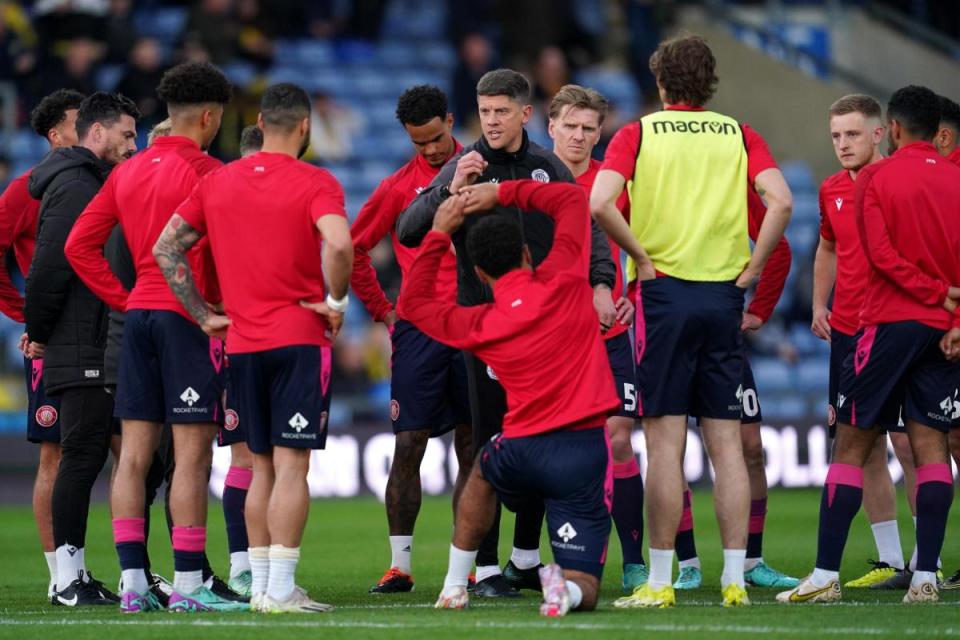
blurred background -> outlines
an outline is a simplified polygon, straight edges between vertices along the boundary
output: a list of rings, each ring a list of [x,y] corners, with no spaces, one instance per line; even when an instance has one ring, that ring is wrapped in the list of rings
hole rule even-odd
[[[484,72],[502,65],[521,70],[532,80],[536,113],[528,129],[533,139],[548,147],[545,107],[558,88],[571,81],[601,90],[614,104],[597,155],[620,126],[659,106],[647,59],[663,37],[683,28],[706,36],[719,61],[720,89],[711,107],[752,125],[767,139],[793,190],[796,210],[787,234],[793,248],[793,265],[784,295],[770,323],[748,338],[764,416],[770,484],[801,487],[821,483],[826,467],[825,423],[828,345],[809,333],[813,258],[818,236],[817,185],[838,168],[827,129],[827,106],[841,94],[864,91],[884,101],[899,85],[921,84],[960,100],[960,3],[955,0],[779,0],[684,2],[677,0],[147,0],[0,0],[0,187],[38,162],[47,146],[26,124],[29,112],[42,96],[58,88],[119,91],[135,100],[144,116],[139,126],[141,147],[151,126],[166,116],[153,91],[165,69],[183,60],[209,60],[224,69],[237,89],[211,153],[225,160],[236,158],[240,129],[255,122],[260,92],[270,83],[289,80],[306,88],[314,97],[312,146],[306,159],[330,169],[343,184],[351,219],[381,180],[409,159],[413,148],[394,115],[397,97],[408,87],[426,82],[447,91],[461,142],[477,138],[475,83]],[[372,323],[359,304],[353,304],[335,351],[331,450],[312,478],[314,495],[347,495],[368,490],[380,494],[392,451],[388,417],[390,344],[385,329]],[[0,316],[0,478],[0,502],[27,493],[10,489],[29,477],[37,454],[24,437],[25,394],[21,358],[15,345],[23,327]],[[446,445],[435,442],[423,467],[427,493],[444,491],[453,464]],[[375,251],[374,261],[389,297],[395,298],[401,279],[387,241]],[[694,431],[686,469],[692,482],[710,475]],[[16,270],[12,255],[6,256],[11,272]]]

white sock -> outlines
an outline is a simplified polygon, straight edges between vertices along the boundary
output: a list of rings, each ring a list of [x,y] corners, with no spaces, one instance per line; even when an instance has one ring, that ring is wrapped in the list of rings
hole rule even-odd
[[[90,582],[90,577],[88,572],[86,568],[85,559],[85,548],[80,547],[77,554],[79,558],[80,569],[80,573],[82,581],[86,583]]]
[[[290,548],[277,544],[269,546],[269,571],[267,593],[270,598],[276,601],[283,601],[288,599],[294,591],[296,569],[300,556],[300,547]]]
[[[196,571],[174,571],[173,589],[183,595],[189,595],[204,586],[201,569]]]
[[[251,570],[251,566],[248,554],[248,551],[230,552],[230,578],[233,579],[243,572]]]
[[[149,590],[149,587],[144,570],[140,567],[135,569],[130,569],[122,570],[121,576],[124,592],[131,591],[142,594]]]
[[[667,586],[672,585],[672,566],[674,553],[674,549],[659,549],[649,548],[650,562],[650,570],[648,583],[651,589],[658,589]]]
[[[582,602],[582,589],[574,582],[567,579],[566,586],[569,594],[570,608],[572,610],[576,609]]]
[[[744,562],[744,571],[747,572],[754,568],[763,561],[762,556],[758,558],[746,558]]]
[[[412,573],[412,547],[413,535],[399,535],[395,536],[391,535],[389,539],[391,550],[391,567],[395,568],[408,575]]]
[[[58,579],[57,562],[57,555],[55,551],[51,552],[44,552],[44,556],[47,563],[50,578],[50,583],[56,584]]]
[[[248,549],[248,557],[251,569],[252,579],[251,593],[255,594],[260,593],[264,593],[267,591],[270,563],[269,554],[269,547],[264,546],[260,547],[252,547]]]
[[[818,568],[815,568],[811,575],[810,580],[814,587],[819,588],[826,587],[831,580],[839,580],[839,572],[835,571],[830,571]]]
[[[466,588],[470,573],[476,559],[477,551],[464,551],[451,544],[449,551],[449,559],[448,570],[444,582],[444,588],[461,586]],[[481,571],[482,567],[477,567],[477,581],[481,580]],[[499,574],[499,567],[494,565]]]
[[[937,581],[935,572],[923,571],[915,571],[911,579],[911,586],[918,586],[924,583],[932,583],[936,586]]]
[[[879,557],[879,562],[884,562],[890,566],[899,570],[904,568],[904,562],[898,528],[897,520],[890,520],[876,523],[871,525]]]
[[[84,573],[80,550],[71,545],[62,545],[56,549],[57,585],[59,590],[65,589],[75,580],[83,578]]]
[[[677,562],[680,569],[688,567],[692,567],[697,569],[701,569],[701,565],[700,561],[698,557],[694,557],[689,559]]]
[[[731,584],[735,584],[741,587],[745,587],[744,576],[744,564],[746,553],[746,549],[723,549],[724,566],[721,578],[721,588],[725,587]]]
[[[478,582],[497,575],[501,575],[501,568],[497,565],[476,566],[476,580]]]
[[[522,570],[534,568],[541,564],[539,549],[528,550],[513,547],[511,557],[511,561],[515,567]]]

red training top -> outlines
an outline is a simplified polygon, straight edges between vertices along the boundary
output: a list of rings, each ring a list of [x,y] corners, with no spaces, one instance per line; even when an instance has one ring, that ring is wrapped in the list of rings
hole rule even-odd
[[[863,251],[857,227],[854,194],[856,184],[845,168],[824,180],[819,191],[819,203],[821,219],[820,234],[826,240],[835,242],[837,259],[835,288],[830,320],[832,328],[850,336],[856,333],[860,324],[860,312],[868,280],[869,266]]]
[[[221,162],[203,153],[195,141],[179,136],[158,137],[151,146],[114,168],[105,184],[79,217],[67,239],[65,254],[75,272],[94,294],[115,310],[141,309],[173,311],[193,320],[174,295],[167,283],[153,255],[153,248],[177,206],[191,193],[202,177],[221,166]],[[136,268],[136,283],[129,295],[112,271],[102,251],[113,229],[119,222]],[[206,241],[202,241],[187,253],[198,289],[208,302],[220,302],[219,288]]]
[[[960,327],[960,315],[950,313],[942,307],[949,286],[960,286],[960,218],[957,214],[957,205],[960,201],[960,168],[938,155],[932,143],[915,142],[903,146],[889,157],[862,169],[856,182],[855,207],[860,238],[870,269],[860,320],[860,327],[903,321],[917,321],[937,329]]]
[[[616,267],[616,279],[612,295],[614,302],[623,296],[624,282],[619,247],[613,240],[609,239],[611,257]],[[602,163],[594,159],[590,159],[587,171],[576,178],[576,183],[583,187],[588,199],[591,190]],[[616,203],[617,207],[628,222],[630,217],[630,207],[628,191],[624,189]],[[616,322],[603,336],[605,340],[609,340],[628,331],[630,326]]]
[[[469,350],[489,365],[506,391],[508,410],[503,421],[503,437],[524,437],[561,429],[603,426],[608,413],[620,405],[614,390],[609,360],[597,328],[588,276],[590,253],[590,216],[584,190],[568,183],[540,183],[529,179],[500,183],[499,205],[546,212],[555,220],[554,241],[550,254],[535,270],[515,269],[500,277],[494,287],[494,302],[466,308],[436,294],[435,276],[451,243],[449,235],[436,231],[429,232],[422,242],[421,251],[403,285],[399,312],[429,336],[452,347]]]
[[[342,187],[330,173],[281,153],[260,152],[226,165],[208,176],[175,211],[200,233],[208,234],[215,264],[220,275],[225,310],[231,321],[226,342],[228,353],[249,353],[296,345],[328,346],[330,342],[325,318],[301,306],[300,301],[321,302],[325,297],[321,257],[322,237],[315,223],[326,214],[346,217]]]
[[[0,197],[0,265],[5,265],[6,252],[12,247],[21,274],[26,278],[34,254],[40,201],[34,199],[30,196],[28,188],[29,171],[11,182]],[[0,312],[17,322],[24,322],[23,308],[25,300],[13,284],[5,266],[0,266]]]
[[[956,147],[947,157],[947,159],[954,164],[960,166],[960,146]]]
[[[407,247],[398,242],[395,232],[396,221],[417,195],[430,184],[442,167],[432,167],[422,155],[418,154],[392,175],[383,180],[361,209],[350,230],[354,247],[354,265],[350,283],[355,292],[375,321],[381,321],[393,308],[378,281],[369,253],[387,234],[391,235],[394,254],[401,271],[401,276],[405,280],[419,249]],[[446,297],[455,295],[457,289],[456,256],[451,252],[444,258],[440,271],[436,274],[438,295]],[[461,149],[461,145],[455,142],[455,153]]]

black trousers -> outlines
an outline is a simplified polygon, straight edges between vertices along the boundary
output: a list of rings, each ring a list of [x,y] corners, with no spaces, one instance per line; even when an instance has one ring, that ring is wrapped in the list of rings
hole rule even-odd
[[[61,459],[53,490],[52,503],[52,515],[55,547],[67,544],[80,548],[84,547],[91,492],[94,483],[108,456],[113,428],[113,398],[101,387],[79,387],[64,391],[61,400]]]
[[[494,377],[496,373],[489,369],[486,363],[469,353],[465,352],[468,387],[472,418],[474,453],[479,455],[484,445],[493,437],[502,431],[503,419],[507,410],[505,390]],[[538,549],[544,514],[544,504],[528,505],[516,514],[513,546],[521,549]],[[498,551],[501,506],[498,500],[494,524],[482,542],[476,558],[476,566],[490,566],[499,564]]]

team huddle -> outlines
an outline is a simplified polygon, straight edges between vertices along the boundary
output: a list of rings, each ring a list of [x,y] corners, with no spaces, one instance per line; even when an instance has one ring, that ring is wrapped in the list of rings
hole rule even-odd
[[[784,290],[792,256],[784,234],[792,213],[792,194],[763,137],[748,125],[706,108],[718,84],[713,53],[700,37],[683,36],[662,42],[649,61],[664,108],[618,130],[600,162],[592,157],[608,113],[608,101],[594,89],[566,84],[549,103],[550,150],[528,139],[531,87],[523,75],[505,68],[489,72],[476,85],[482,137],[465,147],[456,140],[445,94],[434,86],[414,86],[399,97],[396,114],[417,153],[381,184],[349,225],[341,186],[330,172],[300,161],[310,139],[310,98],[302,88],[285,82],[265,89],[257,122],[243,130],[240,159],[224,164],[207,154],[233,90],[221,71],[208,63],[183,63],[166,72],[156,92],[170,116],[151,131],[147,149],[136,150],[138,110],[122,95],[57,90],[35,108],[30,122],[52,151],[0,196],[1,247],[12,248],[26,284],[22,298],[5,272],[0,275],[0,311],[27,326],[21,340],[28,390],[28,439],[41,445],[33,508],[50,573],[48,597],[55,606],[118,605],[123,612],[182,611],[329,612],[295,582],[309,506],[307,475],[312,451],[325,448],[333,357],[351,288],[373,318],[389,328],[393,349],[390,415],[397,442],[385,494],[391,563],[370,594],[413,592],[413,536],[421,501],[419,468],[430,439],[452,431],[459,469],[452,498],[454,529],[438,608],[462,609],[474,598],[516,598],[524,588],[542,593],[541,615],[595,610],[612,527],[622,546],[621,609],[674,607],[678,590],[700,588],[703,578],[694,540],[690,490],[682,474],[688,418],[696,418],[715,473],[713,492],[723,550],[722,605],[749,606],[748,588],[777,588],[783,604],[839,601],[839,568],[849,528],[862,503],[871,523],[880,558],[867,574],[843,586],[906,590],[904,602],[936,602],[940,589],[960,587],[960,573],[944,581],[939,562],[953,491],[950,452],[960,453],[960,401],[960,217],[960,106],[920,86],[904,87],[891,96],[884,121],[877,100],[856,93],[829,106],[829,130],[842,170],[824,181],[820,196],[821,228],[814,272],[813,333],[830,342],[829,401],[832,453],[821,502],[815,569],[803,580],[780,573],[762,557],[767,497],[757,391],[743,337],[765,325]],[[111,516],[121,578],[116,594],[86,570],[84,551],[91,487],[112,451]],[[214,442],[232,451],[222,499],[231,561],[227,581],[216,576],[206,555],[208,487]],[[154,573],[147,552],[150,506],[163,484],[175,573],[171,583]],[[903,467],[917,534],[913,558],[905,563],[895,517],[895,494],[886,459],[888,433]],[[403,278],[399,298],[389,301],[369,254],[389,234]],[[502,569],[498,551],[501,507],[516,513],[512,553]],[[648,462],[645,483],[631,444],[631,434],[642,420]],[[544,564],[538,551],[545,522],[554,561]],[[885,131],[891,156],[880,155]]]

